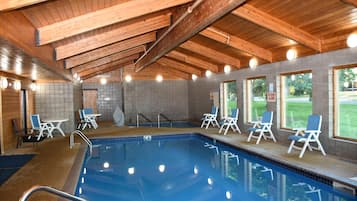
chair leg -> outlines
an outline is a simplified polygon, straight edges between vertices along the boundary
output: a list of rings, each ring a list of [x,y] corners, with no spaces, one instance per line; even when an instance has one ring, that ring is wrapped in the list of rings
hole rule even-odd
[[[318,139],[316,142],[317,143],[319,148],[324,156],[326,155],[326,154],[320,142],[319,141]]]
[[[230,123],[229,126],[228,124],[225,130],[224,135],[226,135],[230,127]],[[222,127],[223,127],[223,126],[222,125]]]
[[[204,129],[208,129],[209,125],[211,122],[212,121],[208,121],[206,125],[206,128]]]
[[[299,156],[299,158],[302,158],[304,154],[304,152],[305,152],[307,147],[309,143],[307,140],[304,144]]]
[[[219,132],[220,133],[221,133],[224,127],[224,124],[220,127]]]
[[[295,141],[291,141],[289,148],[287,153],[290,153],[294,145]]]
[[[241,134],[242,134],[241,131],[236,123],[234,125],[237,131]]]
[[[269,128],[269,131],[270,135],[274,142],[276,142],[276,140],[271,130]]]
[[[259,144],[262,137],[264,137],[265,139],[264,133],[265,132],[261,131],[258,138],[256,142],[256,144]]]
[[[251,131],[247,140],[247,142],[250,142],[250,140],[254,132],[252,131]]]

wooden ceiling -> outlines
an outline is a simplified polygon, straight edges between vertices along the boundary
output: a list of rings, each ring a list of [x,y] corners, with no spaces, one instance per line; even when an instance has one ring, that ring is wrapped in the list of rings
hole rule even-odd
[[[237,70],[247,67],[250,59],[254,57],[258,59],[259,64],[270,63],[285,60],[286,51],[291,48],[297,49],[299,57],[345,48],[348,35],[357,31],[357,0],[310,0],[306,1],[294,0],[162,0],[28,0],[22,1],[2,0],[0,7],[0,47],[1,71],[37,80],[72,80],[75,73],[85,81],[92,81],[101,76],[118,76],[120,71],[123,76],[130,74],[135,79],[155,79],[157,74],[163,75],[165,79],[191,79],[191,75],[203,76],[206,69],[218,74],[223,71],[223,66],[229,64]]]

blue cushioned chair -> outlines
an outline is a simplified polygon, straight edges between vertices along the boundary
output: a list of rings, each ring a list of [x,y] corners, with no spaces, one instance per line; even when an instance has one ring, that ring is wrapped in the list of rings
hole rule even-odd
[[[239,109],[237,108],[231,110],[231,115],[228,117],[223,118],[222,125],[219,131],[219,133],[221,133],[225,126],[226,128],[224,134],[225,136],[228,131],[231,127],[234,132],[239,132],[241,135],[241,132],[237,124],[239,113]]]
[[[53,137],[51,133],[51,124],[47,123],[41,123],[40,117],[39,114],[35,114],[31,115],[31,119],[32,130],[39,132],[39,134],[37,138],[37,140],[39,140],[44,136],[44,132],[47,132],[48,137]]]
[[[322,119],[321,115],[311,115],[308,117],[308,121],[306,129],[304,128],[296,128],[296,134],[288,137],[289,140],[293,140],[292,141],[287,152],[290,153],[293,148],[300,150],[301,150],[299,157],[300,159],[304,154],[304,153],[308,147],[311,152],[313,150],[311,149],[320,150],[324,156],[326,154],[319,140],[319,136],[321,132],[321,123]],[[295,146],[297,145],[294,144],[298,142],[303,143],[302,147]],[[313,146],[309,143],[316,143],[318,147],[314,146]]]
[[[220,108],[213,106],[212,105],[211,113],[207,113],[203,114],[203,117],[201,127],[202,129],[205,125],[206,130],[208,128],[211,123],[213,126],[217,126],[218,128],[220,127],[218,121],[217,122],[218,109]]]
[[[269,138],[276,142],[276,140],[271,130],[272,123],[273,119],[273,112],[271,111],[267,111],[263,113],[261,121],[251,122],[254,123],[253,127],[248,129],[250,132],[249,136],[247,141],[250,142],[251,138],[255,138],[257,139],[256,144],[260,144],[259,143],[262,137],[266,140]],[[256,132],[259,135],[255,135]]]
[[[77,127],[77,129],[79,129],[84,130],[87,126],[95,129],[98,128],[98,125],[96,121],[96,117],[94,116],[89,116],[94,113],[92,108],[83,108],[85,109],[80,110],[82,109],[79,110],[80,122]]]

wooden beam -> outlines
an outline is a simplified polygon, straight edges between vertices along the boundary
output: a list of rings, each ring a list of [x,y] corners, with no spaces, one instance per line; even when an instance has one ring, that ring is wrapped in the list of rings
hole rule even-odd
[[[72,68],[72,74],[76,73],[89,69],[93,68],[109,63],[128,57],[132,55],[140,53],[145,51],[145,46],[143,45],[136,47],[113,54],[109,56],[83,64]]]
[[[355,7],[357,7],[357,0],[340,0],[343,2],[351,5]]]
[[[177,15],[179,16],[186,15],[181,22],[177,23],[177,26],[171,28],[167,35],[152,48],[151,51],[142,58],[136,63],[136,71],[139,71],[157,60],[179,45],[193,36],[217,20],[234,9],[246,0],[199,0],[194,3],[195,8],[189,12],[183,11]]]
[[[184,72],[181,71],[176,69],[164,66],[156,62],[156,64],[160,66],[162,70],[163,71],[168,74],[182,79],[187,80],[191,79],[191,74]]]
[[[165,55],[168,57],[173,58],[182,62],[187,63],[191,65],[195,66],[202,69],[209,70],[215,73],[218,73],[219,71],[219,67],[216,65],[201,59],[195,58],[197,57],[190,56],[180,52],[174,50]]]
[[[129,67],[134,67],[134,65],[135,65],[133,61],[128,61],[130,62],[121,63],[119,67],[119,65],[114,65],[101,70],[99,70],[90,74],[87,75],[82,78],[84,80],[106,73],[122,68]]]
[[[65,60],[65,66],[67,69],[72,68],[78,65],[86,63],[118,52],[138,46],[155,41],[156,39],[156,32],[152,32],[145,34],[135,37],[116,43],[96,49],[76,56],[71,57]]]
[[[47,1],[48,0],[1,0],[0,7],[0,11],[6,11],[21,8],[27,6],[28,6],[39,3]]]
[[[252,43],[235,36],[233,36],[216,28],[210,27],[200,32],[200,35],[202,35],[218,42],[223,43],[229,46],[240,50],[248,53],[252,55],[268,61],[272,63],[272,52],[256,45]]]
[[[240,68],[240,61],[237,59],[228,55],[222,53],[218,51],[207,47],[192,41],[188,41],[186,42],[179,47],[181,47],[185,49],[196,53],[214,60],[220,63],[224,64],[228,64],[237,67],[235,68]]]
[[[173,68],[190,74],[194,74],[198,76],[202,76],[202,71],[194,67],[187,64],[182,63],[168,58],[166,57],[162,57],[156,62],[159,63],[161,65],[166,66],[170,68]]]
[[[84,78],[89,75],[97,72],[101,72],[107,68],[109,68],[113,66],[121,66],[121,64],[128,62],[130,62],[138,58],[139,56],[139,54],[135,54],[125,58],[106,64],[93,68],[78,72],[78,75],[82,78]]]
[[[52,24],[37,28],[36,33],[37,40],[36,41],[37,45],[43,45],[66,38],[103,27],[135,18],[151,13],[190,2],[193,0],[167,0],[163,1],[151,0],[136,0],[134,1],[129,1],[122,3],[109,7],[75,17],[62,21],[57,22]]]
[[[103,32],[93,35],[88,36],[71,43],[61,45],[55,48],[55,56],[56,60],[62,59],[78,54],[88,51],[123,40],[159,29],[166,27],[170,25],[170,14],[165,14],[149,18],[132,21],[125,22],[116,28],[109,31]]]
[[[285,22],[258,9],[248,4],[244,4],[244,5],[238,8],[231,13],[247,20],[274,32],[289,38],[297,42],[315,50],[321,53],[321,42],[319,38],[312,35],[292,25]]]

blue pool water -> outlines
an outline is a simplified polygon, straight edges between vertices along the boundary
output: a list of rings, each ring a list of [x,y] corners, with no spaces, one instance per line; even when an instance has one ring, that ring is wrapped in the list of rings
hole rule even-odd
[[[184,121],[178,121],[174,122],[171,122],[173,123],[167,122],[160,122],[160,127],[165,127],[182,128],[186,128],[199,127],[199,125],[194,124],[190,122]],[[139,127],[158,127],[158,123],[156,122],[143,122],[145,123],[140,123]],[[136,124],[129,124],[129,126],[136,126]]]
[[[245,201],[330,201],[355,201],[357,197],[335,190],[329,185],[298,174],[285,167],[271,163],[258,157],[214,141],[209,138],[196,134],[184,134],[180,135],[154,136],[145,138],[140,137],[101,139],[94,139],[95,148],[91,157],[87,154],[76,189],[76,195],[91,201],[220,201],[226,200]]]

